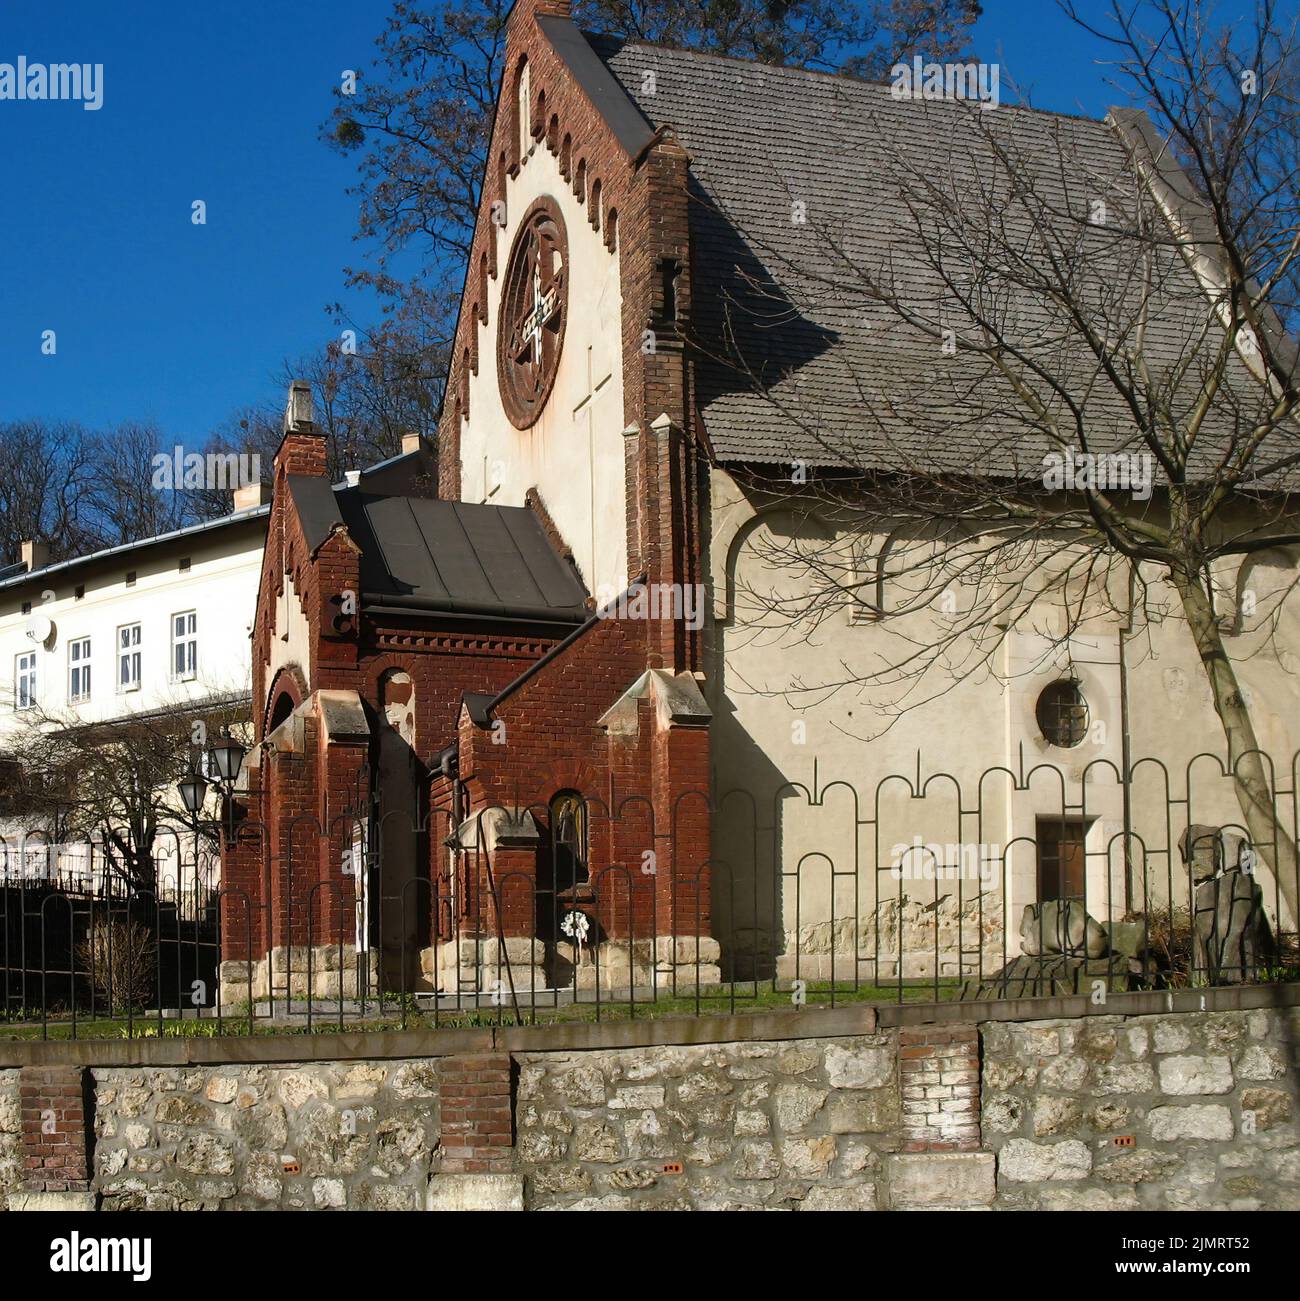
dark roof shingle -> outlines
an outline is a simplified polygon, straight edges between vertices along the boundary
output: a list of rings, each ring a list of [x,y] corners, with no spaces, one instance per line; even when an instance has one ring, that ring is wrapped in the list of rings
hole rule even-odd
[[[1068,242],[1078,242],[1081,298],[1091,297],[1121,352],[1133,326],[1133,285],[1113,265],[1114,244],[1088,228],[1091,199],[1133,208],[1134,179],[1123,141],[1108,123],[1009,106],[984,114],[968,103],[895,100],[888,85],[593,36],[590,44],[651,122],[671,127],[692,158],[693,341],[703,354],[698,371],[698,403],[714,454],[722,461],[889,467],[922,462],[928,470],[1033,473],[1053,445],[974,352],[944,355],[936,338],[867,291],[860,269],[883,279],[931,326],[950,294],[927,257],[940,245],[959,263],[964,239],[978,243],[1002,221],[996,239],[1033,257],[1035,232],[1013,204],[991,203],[965,231],[919,234],[917,212],[897,178],[976,195],[993,183],[987,163],[994,148],[1011,153]],[[1078,337],[1062,338],[1060,313],[1042,293],[1012,285],[1001,301],[988,304],[1013,339],[1026,339],[1063,394],[1037,378],[1030,381],[1056,417],[1069,419],[1071,403],[1081,405],[1095,450],[1142,450],[1129,412]],[[1178,254],[1170,249],[1148,312],[1142,352],[1159,379],[1177,374],[1210,311],[1207,297]],[[1229,385],[1242,406],[1256,411],[1263,389],[1235,359]],[[1199,386],[1192,382],[1173,401],[1190,405]],[[964,335],[967,316],[958,308],[954,324]]]

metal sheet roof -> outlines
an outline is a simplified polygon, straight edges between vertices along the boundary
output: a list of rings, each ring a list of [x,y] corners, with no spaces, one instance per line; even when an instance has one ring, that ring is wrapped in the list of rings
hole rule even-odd
[[[373,608],[378,605],[500,619],[576,623],[585,619],[587,594],[574,568],[555,551],[533,512],[523,507],[505,507],[412,496],[369,495],[358,487],[331,494],[353,540],[360,546],[363,603]],[[318,530],[325,522],[323,518],[313,522]]]

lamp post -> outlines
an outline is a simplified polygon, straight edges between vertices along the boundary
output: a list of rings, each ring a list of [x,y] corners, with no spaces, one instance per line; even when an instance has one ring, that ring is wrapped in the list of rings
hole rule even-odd
[[[209,784],[198,771],[193,771],[176,785],[183,804],[190,816],[191,829],[193,837],[194,869],[194,890],[196,906],[199,894],[200,853],[199,830],[199,814],[205,802]],[[183,893],[183,863],[178,861],[178,892]]]
[[[197,815],[202,808],[210,789],[214,788],[222,795],[226,808],[226,838],[228,844],[233,838],[233,799],[235,787],[241,772],[246,752],[242,746],[227,735],[212,744],[208,752],[213,778],[206,779],[195,769],[176,786],[184,806],[194,819],[197,831]]]
[[[215,776],[213,783],[222,794],[226,815],[226,840],[228,845],[234,840],[234,790],[242,769],[246,753],[245,748],[227,735],[211,745],[209,753]]]

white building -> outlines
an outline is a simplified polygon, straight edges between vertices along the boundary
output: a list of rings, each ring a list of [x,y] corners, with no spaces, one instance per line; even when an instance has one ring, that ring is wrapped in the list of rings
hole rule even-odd
[[[25,543],[21,562],[0,571],[0,757],[10,739],[35,719],[95,723],[177,707],[242,706],[250,696],[250,631],[255,612],[268,513],[260,484],[237,490],[234,513],[220,519],[53,564],[47,563],[43,544]],[[46,848],[43,830],[0,821],[0,874],[42,876],[52,871],[81,881],[102,869],[85,844],[63,846],[52,856]],[[159,880],[181,883],[182,873],[174,862],[176,837],[160,837]]]

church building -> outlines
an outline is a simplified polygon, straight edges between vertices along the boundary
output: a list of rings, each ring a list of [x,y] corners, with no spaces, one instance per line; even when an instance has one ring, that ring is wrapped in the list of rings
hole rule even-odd
[[[1021,782],[1023,798],[987,796],[978,839],[1008,846],[1054,816],[1061,833],[1034,858],[1006,862],[998,879],[908,895],[885,870],[895,841],[967,842],[983,772],[1050,764],[1076,784],[1090,765],[1158,753],[1174,773],[1221,738],[1184,625],[1153,620],[1140,658],[1115,620],[1008,634],[998,677],[970,678],[881,734],[862,694],[791,695],[791,689],[872,653],[878,627],[849,608],[790,638],[749,616],[746,593],[798,579],[771,573],[771,557],[795,539],[817,548],[836,526],[819,519],[809,478],[843,464],[823,430],[856,420],[865,402],[855,374],[917,385],[931,363],[908,338],[829,300],[819,312],[795,309],[784,288],[819,222],[886,245],[899,236],[871,188],[877,154],[900,148],[919,123],[885,86],[587,35],[570,20],[568,0],[518,0],[509,19],[506,61],[436,450],[412,442],[398,458],[332,485],[306,386],[292,389],[279,450],[253,642],[253,730],[236,838],[224,857],[223,996],[357,993],[362,976],[392,991],[706,985],[747,975],[881,976],[962,972],[967,958],[995,969],[1016,946],[1003,920],[1046,893],[1088,893],[1090,911],[1117,916],[1136,902],[1116,880],[1109,843],[1139,816],[1115,783],[1090,801]],[[1071,132],[1100,170],[1127,166],[1112,125],[1003,109],[1032,148],[1049,129]],[[1260,690],[1295,704],[1298,679],[1273,650],[1242,671]],[[960,775],[964,795],[938,809],[922,788],[934,768]],[[743,334],[747,361],[780,383],[752,384],[729,352]],[[1258,571],[1282,587],[1295,561],[1275,556]],[[1263,723],[1269,748],[1290,754],[1290,729]],[[1226,823],[1235,808],[1220,784],[1206,797]],[[911,777],[906,799],[878,788],[892,773]],[[1294,644],[1289,607],[1278,646]]]

